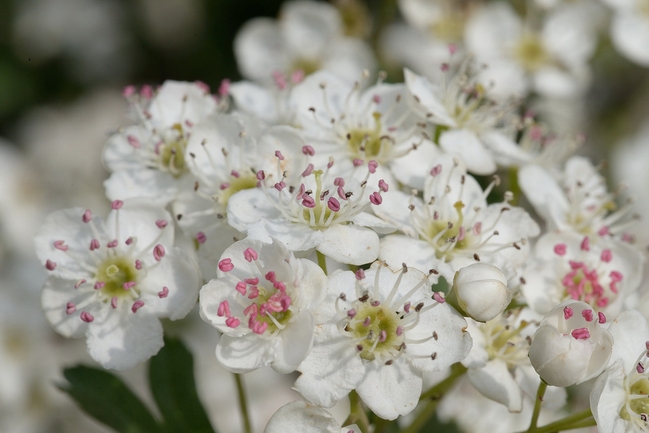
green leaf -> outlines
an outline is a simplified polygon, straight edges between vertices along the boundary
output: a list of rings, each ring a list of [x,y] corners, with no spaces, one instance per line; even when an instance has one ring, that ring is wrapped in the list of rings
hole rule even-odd
[[[63,373],[69,384],[59,385],[60,389],[66,392],[91,416],[120,433],[162,433],[161,428],[146,407],[139,399],[121,380],[113,374],[106,371],[90,367],[80,365],[75,367],[65,369]]]
[[[151,391],[163,417],[168,433],[182,433],[186,432],[199,433],[214,433],[214,430],[198,397],[195,384],[193,366],[193,357],[189,351],[179,339],[165,338],[165,345],[156,356],[151,359],[149,371],[149,376]]]

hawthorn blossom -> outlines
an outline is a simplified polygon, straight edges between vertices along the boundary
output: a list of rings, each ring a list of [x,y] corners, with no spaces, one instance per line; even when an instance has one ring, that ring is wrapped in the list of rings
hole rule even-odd
[[[518,269],[523,263],[529,252],[528,238],[538,236],[539,227],[524,210],[510,205],[506,200],[500,203],[488,204],[486,199],[497,180],[484,191],[473,177],[467,174],[462,164],[447,156],[439,161],[429,172],[422,198],[391,190],[386,194],[382,205],[373,211],[382,218],[397,226],[403,234],[394,234],[382,237],[379,258],[395,268],[403,261],[421,269],[436,268],[449,282],[453,279],[455,272],[463,267],[479,261],[500,267],[508,280],[514,277]]]
[[[376,84],[362,91],[359,81],[353,84],[344,82],[330,73],[323,71],[314,74],[293,89],[290,100],[305,138],[315,148],[318,163],[325,164],[330,160],[335,161],[335,170],[342,176],[350,175],[357,165],[373,160],[379,164],[377,171],[389,184],[395,178],[404,183],[415,186],[423,185],[423,178],[417,175],[416,166],[434,159],[437,153],[426,133],[425,124],[419,123],[407,104],[407,88],[402,84],[384,84],[382,75]]]
[[[270,419],[263,433],[359,433],[361,432],[357,425],[350,425],[342,428],[329,412],[322,408],[308,405],[306,402],[296,401],[282,406]]]
[[[469,171],[483,175],[493,173],[497,168],[494,153],[517,153],[517,146],[512,137],[515,127],[513,112],[518,104],[515,100],[496,101],[489,97],[485,83],[479,80],[475,62],[470,58],[463,62],[453,75],[450,70],[443,79],[433,82],[406,69],[405,74],[405,83],[408,89],[408,101],[411,108],[421,120],[433,126],[435,136],[439,136],[437,142],[444,151],[461,159],[466,165]]]
[[[164,210],[149,201],[132,199],[124,202],[117,200],[112,202],[112,209],[105,222],[90,211],[79,208],[56,211],[47,217],[35,237],[37,256],[50,273],[42,292],[41,303],[47,319],[57,332],[68,338],[86,336],[89,354],[105,368],[119,370],[129,369],[152,356],[163,346],[161,318],[182,319],[195,306],[199,284],[198,268],[192,256],[182,249],[173,246],[174,230],[171,216]]]
[[[597,311],[601,311],[614,318],[622,311],[625,299],[635,292],[640,283],[642,275],[642,267],[644,260],[641,254],[628,245],[610,242],[591,245],[590,238],[564,232],[565,233],[549,233],[540,238],[534,248],[534,254],[522,273],[523,277],[522,292],[529,306],[539,314],[545,314],[557,304],[568,299],[584,301]]]
[[[422,389],[422,372],[443,370],[466,356],[471,346],[471,338],[466,331],[466,321],[445,302],[441,295],[430,290],[429,275],[404,265],[400,271],[394,273],[381,262],[375,262],[368,271],[343,271],[330,276],[327,296],[316,313],[316,337],[313,349],[298,369],[302,374],[295,383],[295,389],[310,403],[329,408],[354,389],[371,410],[381,418],[392,419],[411,412],[417,405]]]
[[[608,192],[604,178],[587,158],[573,155],[566,163],[563,172],[559,175],[559,179],[546,169],[537,165],[529,165],[521,168],[519,172],[519,184],[528,199],[548,225],[550,230],[572,231],[593,237],[593,242],[597,242],[598,237],[592,236],[606,237],[616,235],[630,242],[624,231],[629,222],[622,220],[632,207],[630,203],[618,210],[615,201],[615,193]]]
[[[261,169],[257,174],[259,188],[242,191],[230,198],[227,210],[229,224],[234,228],[246,233],[250,237],[269,243],[271,237],[275,237],[293,251],[306,251],[314,248],[321,253],[341,263],[360,265],[376,260],[379,249],[379,239],[376,231],[393,231],[392,226],[365,211],[370,206],[381,206],[383,192],[389,190],[389,185],[381,179],[374,184],[378,190],[366,195],[366,188],[377,166],[376,161],[369,161],[364,179],[360,183],[353,178],[346,179],[331,173],[329,164],[325,169],[315,169],[314,164],[309,163],[298,179],[290,179],[280,171],[272,178]],[[363,170],[363,166],[359,166],[357,170]],[[272,185],[270,179],[276,181]],[[281,163],[281,153],[278,158]]]
[[[562,5],[549,12],[538,29],[530,25],[531,20],[524,21],[509,4],[500,2],[488,4],[473,14],[467,23],[465,37],[467,50],[476,55],[478,61],[488,66],[482,75],[483,82],[492,82],[493,86],[490,90],[494,96],[518,95],[523,96],[533,90],[545,96],[556,97],[572,97],[579,94],[585,90],[590,74],[587,62],[594,52],[596,45],[592,15],[588,2]]]
[[[108,142],[104,150],[104,161],[112,174],[104,184],[109,199],[144,197],[150,198],[161,204],[166,204],[171,201],[182,187],[193,183],[187,164],[186,146],[195,124],[217,111],[216,101],[204,84],[199,82],[193,83],[167,81],[156,91],[145,85],[138,94],[133,86],[125,87],[124,94],[131,105],[132,114],[136,120],[135,124],[119,130]]]
[[[612,335],[615,342],[613,349],[609,366],[605,372],[597,379],[590,393],[590,406],[599,431],[603,433],[644,433],[648,430],[649,396],[649,374],[646,370],[649,363],[649,326],[645,318],[636,310],[626,310],[611,325],[608,330]]]
[[[218,263],[217,278],[210,281],[201,289],[200,298],[201,314],[202,318],[223,333],[216,348],[216,357],[225,368],[236,373],[246,373],[267,365],[281,373],[289,373],[295,370],[310,351],[314,336],[314,320],[312,312],[326,295],[326,275],[316,264],[306,259],[298,259],[274,238],[271,245],[250,238],[231,244]]]
[[[581,383],[597,376],[604,370],[610,358],[613,344],[613,336],[602,326],[606,321],[606,316],[602,313],[597,313],[587,304],[581,301],[569,300],[558,305],[547,314],[534,334],[532,343],[529,350],[529,358],[534,368],[543,380],[550,385],[554,386],[563,387]]]
[[[485,322],[491,320],[502,313],[509,304],[512,298],[512,293],[507,286],[507,280],[501,270],[494,266],[484,263],[475,263],[462,268],[456,272],[451,289],[446,299],[458,312],[479,322]]]
[[[241,74],[248,79],[266,84],[272,84],[273,73],[307,75],[321,69],[328,70],[349,81],[356,80],[364,69],[374,70],[375,60],[369,47],[361,40],[344,36],[342,20],[336,8],[329,4],[311,1],[295,1],[284,3],[280,12],[280,19],[256,18],[249,21],[241,27],[234,41],[234,51]]]
[[[200,260],[201,268],[206,279],[214,278],[215,272],[215,263],[234,238],[244,238],[242,232],[228,225],[227,207],[231,197],[241,191],[257,188],[258,180],[255,173],[259,170],[277,170],[293,173],[294,165],[303,164],[305,160],[302,150],[305,144],[302,138],[295,129],[281,126],[270,128],[261,137],[255,121],[239,114],[228,115],[220,114],[209,117],[196,126],[187,143],[187,166],[196,181],[179,194],[172,207],[178,223],[186,234],[193,239]],[[275,154],[282,155],[283,160],[279,162]]]

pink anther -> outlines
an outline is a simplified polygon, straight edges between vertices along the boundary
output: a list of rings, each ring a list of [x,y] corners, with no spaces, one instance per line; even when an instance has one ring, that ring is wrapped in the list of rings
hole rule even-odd
[[[218,317],[230,317],[231,315],[229,304],[227,300],[220,302],[217,312]]]
[[[258,259],[258,254],[254,249],[249,247],[244,250],[244,257],[246,261],[251,262]]]
[[[132,312],[135,313],[142,307],[146,304],[142,301],[140,300],[138,300],[134,302],[131,308]]]
[[[159,261],[165,256],[165,249],[161,244],[157,244],[154,248],[153,251],[154,260]]]
[[[111,209],[114,210],[118,210],[122,208],[123,206],[123,201],[121,200],[114,200],[111,204]]]
[[[160,219],[156,220],[156,226],[160,229],[164,229],[168,224],[169,223],[165,220]]]
[[[238,318],[234,317],[228,317],[225,322],[227,326],[231,328],[235,328],[239,326],[240,325],[240,321]]]
[[[311,163],[309,163],[306,168],[302,173],[301,176],[304,177],[311,175],[314,169],[314,165]]]
[[[82,311],[80,315],[81,320],[87,323],[92,323],[90,322],[94,321],[94,317],[89,313],[85,311]]]
[[[117,296],[113,296],[111,299],[111,307],[114,309],[116,309],[118,305],[118,298]]]
[[[158,297],[161,299],[168,297],[169,291],[168,287],[164,286],[160,292],[158,292]]]
[[[220,271],[224,272],[228,272],[234,269],[234,266],[230,258],[226,258],[222,260],[218,263],[218,267]]]
[[[129,290],[135,286],[136,284],[136,282],[130,281],[128,282],[124,282],[122,286],[124,290]]]
[[[571,332],[571,334],[575,339],[580,340],[585,340],[591,337],[588,329],[586,328],[577,328]]]
[[[62,251],[66,251],[70,248],[66,245],[64,240],[56,240],[58,241],[54,241],[53,244],[54,248],[55,248]]]
[[[68,315],[72,314],[76,311],[76,307],[74,303],[70,302],[68,302],[66,306],[66,314]]]
[[[365,277],[365,273],[363,269],[361,268],[360,268],[355,272],[355,276],[356,280],[363,280]]]
[[[562,256],[566,254],[566,252],[567,248],[565,244],[559,243],[561,244],[556,244],[554,247],[554,251],[556,255]]]
[[[238,292],[243,296],[245,296],[247,293],[247,286],[245,282],[241,281],[240,281],[236,284],[235,289]]]
[[[592,322],[593,320],[593,310],[587,309],[586,309],[582,311],[582,315],[584,319],[588,322]]]
[[[382,203],[382,198],[379,192],[373,192],[370,196],[369,198],[371,203],[378,206],[379,205]]]
[[[57,268],[57,263],[48,259],[47,258],[45,266],[47,270],[52,271]]]
[[[313,156],[315,155],[315,151],[313,147],[310,145],[306,145],[302,147],[302,153],[305,155],[309,156]]]
[[[370,160],[368,163],[368,169],[371,174],[374,174],[379,165],[377,161],[373,160]]]
[[[102,281],[96,281],[93,287],[94,290],[99,290],[103,289],[106,283]]]
[[[563,308],[563,311],[565,320],[569,320],[573,315],[574,313],[572,308],[567,306]]]
[[[440,163],[432,168],[430,172],[431,176],[435,177],[441,173],[442,171],[442,166]]]
[[[88,209],[86,209],[82,217],[82,221],[85,223],[87,223],[91,221],[92,219],[92,212]]]
[[[327,205],[330,210],[334,212],[338,212],[340,209],[340,202],[334,197],[330,197],[327,202]]]
[[[195,237],[196,241],[200,244],[204,244],[205,243],[207,239],[206,235],[202,232],[198,232]]]

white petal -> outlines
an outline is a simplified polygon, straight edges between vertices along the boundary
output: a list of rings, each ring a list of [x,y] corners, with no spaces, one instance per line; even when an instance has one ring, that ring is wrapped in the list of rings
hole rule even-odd
[[[290,50],[299,58],[319,58],[333,38],[341,33],[342,23],[336,8],[329,4],[312,2],[298,1],[285,3],[280,12],[280,23],[283,36]]]
[[[494,153],[494,157],[504,165],[519,165],[523,163],[528,162],[532,159],[530,154],[524,151],[514,140],[499,132],[495,131],[491,131],[481,134],[480,137],[485,145]]]
[[[522,409],[522,392],[509,371],[505,362],[498,359],[494,359],[487,363],[484,367],[476,369],[469,369],[467,373],[468,377],[471,382],[484,396],[507,406],[510,412],[520,412]]]
[[[253,189],[243,190],[230,197],[227,210],[228,222],[232,227],[242,232],[246,232],[250,226],[263,218],[281,218],[281,213],[273,205],[263,192],[258,188]],[[265,242],[270,242],[270,239]]]
[[[144,281],[140,284],[142,292],[140,299],[146,303],[144,307],[158,317],[165,317],[175,321],[186,316],[196,303],[200,286],[200,272],[192,255],[180,248],[174,247],[167,250],[159,265],[149,270]],[[165,286],[168,290],[168,294],[165,298],[158,296]]]
[[[162,127],[170,128],[177,124],[185,125],[187,121],[192,124],[198,123],[216,110],[216,102],[212,96],[201,87],[194,83],[166,80],[153,98],[149,111],[153,118],[160,122]]]
[[[271,366],[276,371],[283,374],[287,374],[295,371],[300,363],[304,360],[311,349],[313,344],[314,334],[314,320],[310,311],[306,310],[298,313],[295,321],[288,324],[285,329],[279,333],[280,344],[277,351],[276,357]]]
[[[442,90],[436,84],[432,83],[425,77],[419,76],[408,69],[404,69],[405,82],[411,96],[414,100],[412,102],[414,108],[420,115],[425,116],[429,113],[433,114],[432,118],[435,123],[444,125],[455,126],[456,124],[441,101]]]
[[[254,333],[250,333],[240,337],[232,337],[228,335],[222,335],[216,348],[216,358],[222,366],[232,372],[241,374],[250,372],[259,368],[270,365],[273,361],[274,357],[275,346],[277,342],[276,339],[266,339]]]
[[[155,201],[159,205],[163,206],[170,202],[177,195],[179,188],[179,181],[168,173],[159,170],[138,168],[123,170],[113,172],[109,178],[104,181],[104,185],[107,197],[111,200],[123,200],[132,198],[145,197]],[[192,176],[183,176],[182,179],[187,179]],[[185,184],[189,187],[191,180]]]
[[[399,416],[408,414],[416,407],[422,392],[422,380],[421,373],[414,368],[402,358],[398,358],[390,366],[377,362],[367,363],[365,377],[357,389],[357,393],[372,411],[380,417],[387,420],[393,420]]]
[[[351,222],[358,226],[366,227],[370,228],[379,234],[386,234],[391,233],[397,230],[396,226],[387,222],[386,221],[366,212],[362,212],[351,219]]]
[[[323,237],[316,249],[327,256],[341,263],[359,265],[374,261],[378,257],[379,249],[379,238],[375,231],[367,228],[351,224],[345,225],[338,224],[330,227],[322,232]]]
[[[103,305],[98,311],[94,312],[94,321],[88,326],[87,337],[87,343],[89,354],[106,369],[127,370],[155,355],[163,346],[163,330],[159,320],[155,317],[147,314],[144,308],[134,313],[128,308],[113,310],[108,305]]]
[[[321,335],[307,357],[300,365],[298,369],[302,374],[295,383],[294,388],[303,398],[313,404],[326,407],[332,407],[336,402],[344,397],[360,383],[365,373],[365,368],[351,339],[341,335],[335,325],[320,325],[316,332]]]
[[[509,4],[498,2],[482,8],[472,15],[466,26],[465,34],[465,38],[468,49],[479,56],[483,61],[487,61],[505,56],[508,48],[513,43],[518,40],[522,32],[522,24],[520,18]]]
[[[366,42],[355,38],[336,38],[329,46],[324,55],[325,56],[322,68],[330,71],[347,82],[352,82],[361,79],[363,70],[374,71],[376,68],[376,62],[372,50]]]
[[[611,37],[616,48],[624,55],[633,61],[643,66],[649,66],[649,19],[639,14],[630,11],[616,14],[613,19],[611,25]]]
[[[618,360],[598,378],[593,387],[590,394],[590,407],[598,426],[599,431],[614,433],[623,433],[634,430],[626,428],[631,424],[620,417],[620,411],[627,399],[627,394],[624,387],[625,375],[621,360]]]
[[[451,130],[443,132],[439,141],[442,148],[450,154],[459,156],[466,165],[468,170],[477,174],[485,175],[493,173],[497,167],[493,157],[480,140],[477,135],[468,130],[461,129],[459,130]]]
[[[45,283],[41,297],[41,305],[47,319],[53,328],[60,334],[68,338],[77,338],[83,336],[87,328],[87,323],[81,320],[79,316],[80,312],[74,313],[69,316],[66,312],[67,303],[71,302],[77,306],[85,299],[95,294],[83,294],[73,288],[75,282],[54,277],[49,277]]]
[[[535,165],[527,165],[520,169],[518,175],[519,184],[523,192],[534,208],[552,228],[557,227],[561,228],[566,226],[565,218],[569,205],[562,189],[558,183],[545,168]],[[553,220],[553,215],[550,211],[551,208],[556,208],[560,214],[564,215],[564,220],[560,221]]]
[[[627,372],[631,371],[634,367],[639,355],[646,349],[646,342],[649,341],[649,325],[644,317],[637,310],[628,310],[623,312],[613,321],[608,329],[613,336],[615,342],[611,356],[611,364],[618,359],[622,359],[624,371]]]
[[[282,71],[288,69],[290,62],[288,50],[280,28],[274,20],[267,18],[256,18],[247,22],[241,27],[234,40],[234,51],[241,74],[249,79],[268,84],[272,84],[272,72],[277,70]]]
[[[243,111],[253,115],[266,122],[273,124],[277,122],[279,115],[276,104],[275,99],[268,89],[255,83],[247,81],[242,81],[234,83],[230,86],[229,93],[234,100],[236,107]]]
[[[297,401],[285,405],[278,410],[271,418],[266,426],[264,433],[340,433],[340,427],[331,414],[322,408],[310,406],[303,402]]]

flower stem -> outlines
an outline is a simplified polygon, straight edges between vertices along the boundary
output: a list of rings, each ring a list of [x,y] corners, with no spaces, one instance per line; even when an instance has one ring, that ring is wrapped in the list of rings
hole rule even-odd
[[[539,415],[540,413],[541,406],[545,392],[547,388],[548,384],[542,380],[541,380],[537,391],[534,408],[530,425],[528,432],[532,430],[536,429]]]
[[[426,406],[422,409],[410,425],[401,431],[401,433],[417,433],[435,413],[436,407],[444,394],[453,386],[457,379],[463,375],[468,369],[461,364],[456,362],[451,368],[451,375],[421,395],[420,401],[427,400]]]
[[[324,271],[325,275],[329,274],[327,273],[326,256],[320,252],[316,250],[317,260],[318,264],[323,271]]]
[[[238,394],[240,408],[243,420],[244,428],[244,433],[252,433],[252,430],[247,405],[246,398],[241,375],[234,373]]]
[[[592,417],[592,413],[590,409],[574,414],[542,427],[532,428],[523,433],[549,433],[597,425],[595,421]]]
[[[361,433],[370,433],[369,420],[362,405],[362,402],[355,390],[352,390],[349,395],[350,405],[350,414],[346,421],[345,421],[344,425],[357,424],[361,431]]]
[[[513,198],[510,203],[515,206],[519,204],[519,200],[521,193],[520,186],[518,180],[518,167],[511,167],[509,170],[509,184],[510,190],[513,194]]]

